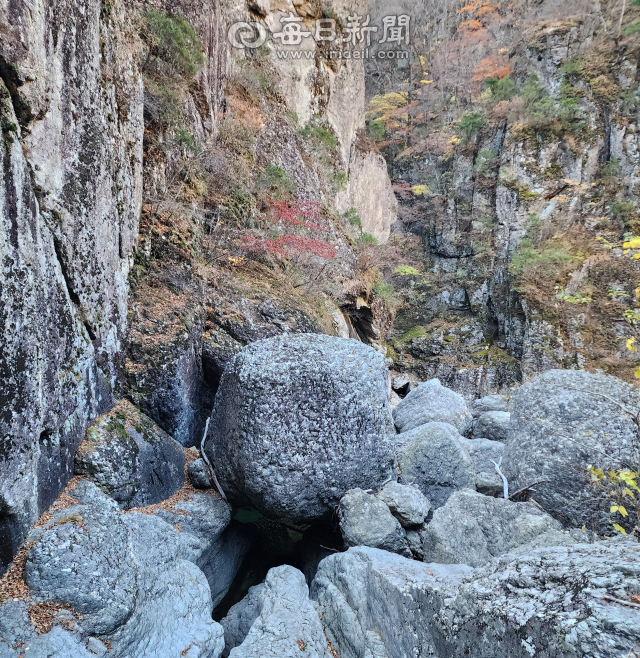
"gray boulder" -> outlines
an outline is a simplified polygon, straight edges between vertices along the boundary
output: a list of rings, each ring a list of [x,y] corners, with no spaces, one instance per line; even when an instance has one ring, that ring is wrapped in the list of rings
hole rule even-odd
[[[265,514],[301,521],[327,516],[347,490],[356,487],[376,489],[392,476],[394,461],[394,433],[388,398],[388,375],[383,355],[359,342],[319,335],[290,335],[257,342],[246,347],[228,366],[218,391],[205,450],[214,465],[223,489],[236,502],[250,505]]]
[[[65,510],[44,527],[33,532],[28,539],[38,542],[29,552],[25,567],[24,578],[29,588],[32,601],[38,603],[49,601],[69,604],[77,611],[84,615],[83,626],[90,634],[107,635],[126,622],[133,614],[137,590],[136,569],[125,567],[125,561],[132,561],[129,532],[116,502],[106,496],[91,483],[83,480],[75,489],[73,494],[81,503]]]
[[[227,658],[232,649],[242,644],[242,643],[249,633],[253,624],[259,616],[262,605],[262,593],[265,587],[263,583],[250,588],[248,594],[238,603],[231,607],[226,617],[220,622],[224,629],[225,645],[223,656]]]
[[[197,565],[205,575],[210,587],[213,608],[217,606],[224,597],[232,583],[244,558],[254,544],[255,537],[251,530],[252,526],[246,524],[230,523],[230,507],[221,499],[213,495],[197,494],[167,510],[160,509],[155,514],[175,528],[179,528],[182,547],[182,556]]]
[[[388,506],[380,499],[359,489],[355,489],[347,492],[341,500],[338,514],[341,530],[346,546],[369,546],[404,554],[407,550],[404,531],[398,520],[391,513]]]
[[[567,532],[563,534],[561,524],[532,504],[512,502],[501,498],[493,498],[471,491],[461,491],[453,494],[444,506],[435,511],[432,519],[421,534],[424,561],[446,564],[464,564],[475,567],[484,565],[494,557],[524,546],[528,548],[545,545],[564,545],[576,543]]]
[[[401,484],[414,485],[427,497],[434,509],[442,506],[454,491],[467,488],[475,490],[475,481],[476,477],[474,465],[461,440],[462,438],[454,427],[446,423],[434,422],[407,433],[409,439],[401,448],[397,458],[400,473],[399,480]]]
[[[250,618],[258,612],[246,636],[240,645],[230,650],[229,658],[332,658],[318,613],[309,598],[309,591],[303,574],[290,566],[282,566],[270,570],[262,587],[256,592],[254,588],[252,603],[244,605],[245,622],[238,623],[234,628],[242,632]]]
[[[507,412],[509,409],[509,403],[507,397],[500,395],[490,395],[474,401],[471,406],[471,411],[473,418],[477,418],[485,413],[493,411],[498,411]]]
[[[184,485],[184,456],[183,449],[152,421],[126,400],[122,400],[108,413],[98,418],[94,424],[87,432],[86,438],[77,450],[74,463],[74,474],[86,476],[115,500],[124,509],[147,506],[166,500]]]
[[[207,489],[211,488],[211,484],[204,459],[201,458],[189,463],[187,471],[188,471],[188,476],[192,485],[197,489]]]
[[[505,444],[501,442],[481,438],[475,439],[471,439],[461,438],[461,442],[468,452],[474,464],[476,472],[476,488],[478,492],[490,496],[503,496],[503,481],[496,471],[494,463],[499,463],[504,454]]]
[[[24,573],[32,603],[51,601],[68,604],[84,617],[74,628],[76,634],[96,634],[112,644],[111,654],[116,658],[135,656],[158,658],[183,655],[198,658],[218,658],[224,647],[223,628],[211,620],[213,607],[210,584],[197,562],[207,562],[209,554],[215,551],[224,534],[230,516],[229,507],[216,497],[200,494],[180,503],[180,509],[162,511],[167,521],[156,515],[135,513],[122,514],[114,501],[88,481],[81,481],[72,492],[79,504],[55,512],[49,522],[31,533],[27,540],[35,542],[28,555]]]
[[[473,432],[474,437],[479,438],[484,438],[495,441],[506,442],[510,425],[511,414],[503,411],[490,411],[481,415],[474,423]]]
[[[447,423],[454,426],[460,434],[464,434],[471,428],[472,418],[464,398],[457,393],[442,386],[438,379],[433,379],[421,384],[411,391],[394,410],[393,415],[394,421],[399,432],[403,433],[432,422]]]
[[[16,658],[20,656],[31,658],[95,658],[96,654],[87,650],[86,646],[81,637],[64,629],[59,626],[54,626],[50,632],[42,635],[38,635],[34,634],[33,639],[20,648],[20,653],[15,653]],[[5,654],[0,643],[0,657],[5,658]],[[105,652],[107,648],[102,645]],[[7,654],[8,657],[13,654]]]
[[[620,468],[625,464],[637,464],[639,459],[638,428],[633,418],[640,412],[640,399],[635,389],[617,378],[580,371],[556,371],[542,374],[520,388],[511,399],[512,424],[504,455],[503,468],[514,491],[544,479],[550,481],[536,486],[535,500],[549,513],[566,526],[595,528],[606,535],[611,531],[609,505],[591,485],[588,470],[590,464],[605,471]],[[626,522],[619,520],[630,531],[637,520],[631,512]]]
[[[404,485],[394,482],[390,482],[384,486],[382,490],[377,494],[377,498],[386,504],[389,508],[391,512],[399,521],[404,528],[412,527],[421,525],[427,517],[431,507],[430,503],[417,487]]]
[[[489,658],[574,657],[614,658],[637,655],[640,650],[640,616],[636,609],[602,598],[606,595],[621,601],[629,601],[640,588],[640,545],[626,542],[614,542],[537,549],[522,555],[505,555],[478,569],[457,565],[424,564],[371,548],[353,548],[324,560],[312,585],[312,595],[319,603],[319,611],[332,647],[341,658],[427,656],[434,658]]]

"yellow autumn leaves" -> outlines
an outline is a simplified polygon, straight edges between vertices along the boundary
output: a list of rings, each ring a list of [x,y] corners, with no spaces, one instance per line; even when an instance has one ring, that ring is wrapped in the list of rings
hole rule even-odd
[[[599,468],[589,466],[588,469],[592,482],[596,484],[601,484],[609,488],[615,489],[615,493],[618,497],[623,499],[627,497],[635,499],[634,491],[640,493],[640,489],[637,482],[640,478],[639,474],[628,469],[622,469],[617,471],[612,469],[605,472]],[[610,506],[610,514],[620,514],[624,519],[629,515],[624,505],[619,502]],[[612,520],[613,529],[626,536],[626,531],[620,524],[616,523]]]

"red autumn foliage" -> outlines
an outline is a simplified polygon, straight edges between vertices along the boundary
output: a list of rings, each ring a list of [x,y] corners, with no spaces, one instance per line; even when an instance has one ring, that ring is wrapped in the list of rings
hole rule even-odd
[[[336,248],[330,243],[314,239],[289,235],[285,235],[275,239],[259,239],[245,234],[243,237],[243,247],[252,252],[259,252],[277,255],[282,257],[286,257],[292,253],[311,253],[321,258],[328,259],[334,259],[336,256]]]
[[[303,202],[277,201],[271,199],[269,202],[271,220],[275,223],[281,222],[316,230],[327,231],[318,224],[307,221],[305,220],[312,220],[319,221],[322,216],[322,208],[320,203],[307,201]]]

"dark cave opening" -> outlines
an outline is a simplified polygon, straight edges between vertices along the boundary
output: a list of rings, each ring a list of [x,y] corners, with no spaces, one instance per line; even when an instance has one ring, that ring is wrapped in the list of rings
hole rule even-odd
[[[289,565],[300,570],[304,574],[309,586],[315,575],[320,561],[331,554],[344,550],[343,540],[335,519],[331,519],[304,525],[295,525],[285,520],[268,519],[252,508],[243,507],[235,510],[233,518],[237,522],[254,526],[257,530],[257,537],[253,547],[244,559],[228,592],[213,612],[214,621],[219,621],[228,614],[230,608],[242,600],[247,594],[250,588],[263,582],[269,570],[282,565]]]
[[[7,571],[23,539],[23,528],[15,515],[0,513],[0,578]]]

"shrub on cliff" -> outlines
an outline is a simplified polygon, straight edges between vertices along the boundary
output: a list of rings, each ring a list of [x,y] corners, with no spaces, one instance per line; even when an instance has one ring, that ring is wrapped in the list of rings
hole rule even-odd
[[[176,73],[194,76],[199,66],[203,64],[204,58],[201,45],[193,27],[180,15],[169,16],[150,8],[145,15],[150,43],[150,54],[158,57],[169,64]]]

